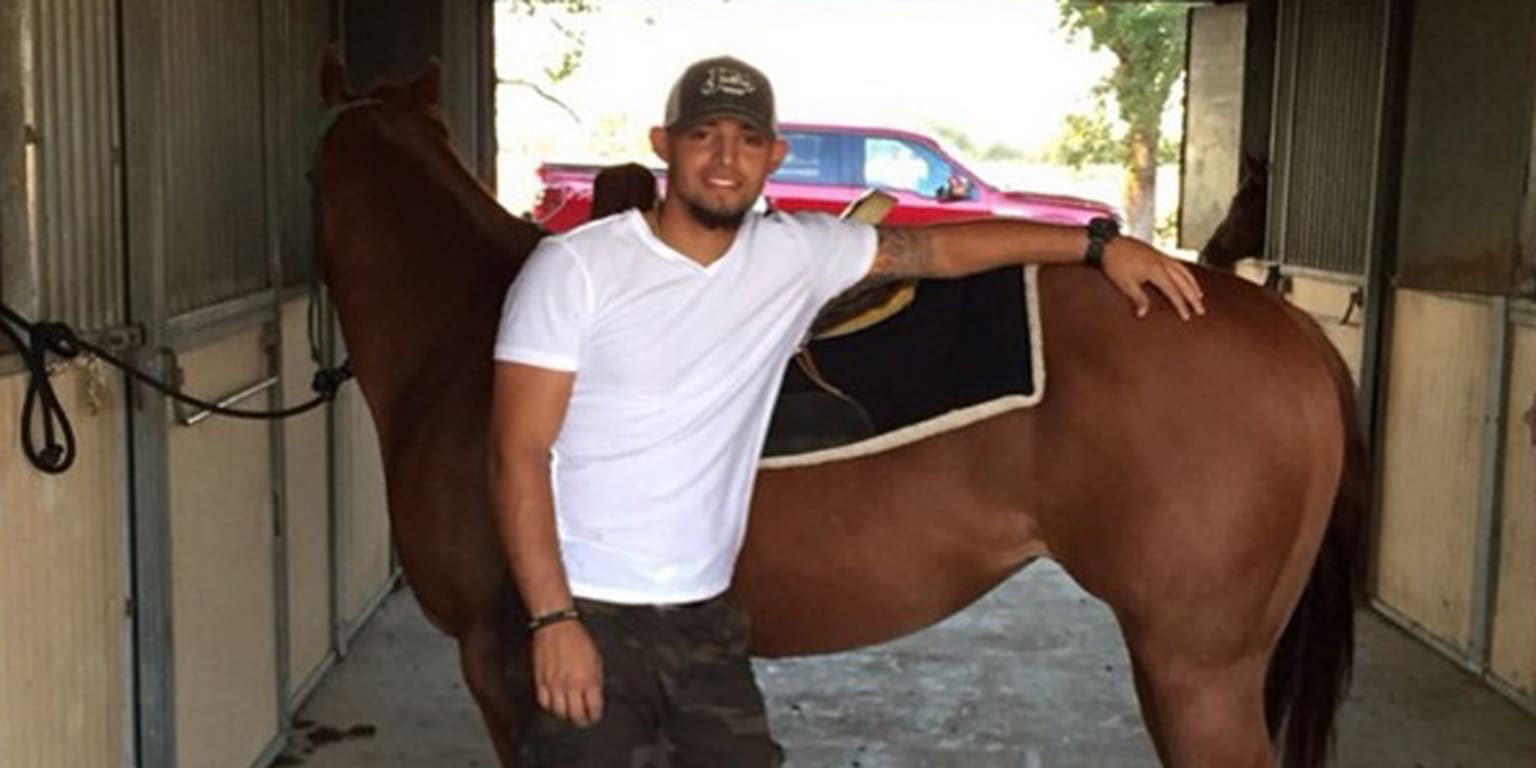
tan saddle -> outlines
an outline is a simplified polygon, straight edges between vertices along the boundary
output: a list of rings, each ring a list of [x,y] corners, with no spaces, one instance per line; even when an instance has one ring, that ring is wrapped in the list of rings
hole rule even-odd
[[[822,309],[812,324],[811,340],[839,337],[860,331],[886,320],[911,304],[915,297],[917,280],[903,280],[866,285],[860,284],[837,296]],[[895,197],[883,191],[871,189],[854,201],[841,213],[841,217],[875,225],[882,221],[898,202]]]

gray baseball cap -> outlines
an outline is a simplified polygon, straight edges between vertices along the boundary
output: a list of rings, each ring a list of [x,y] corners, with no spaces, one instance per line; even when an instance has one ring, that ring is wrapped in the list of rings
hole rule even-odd
[[[670,130],[686,129],[710,117],[728,116],[737,118],[770,136],[776,134],[774,99],[771,84],[761,70],[728,55],[701,60],[689,66],[673,86],[667,102],[664,127]]]

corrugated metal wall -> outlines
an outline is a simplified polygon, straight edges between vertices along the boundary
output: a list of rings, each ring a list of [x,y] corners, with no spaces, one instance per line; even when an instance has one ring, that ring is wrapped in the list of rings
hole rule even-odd
[[[34,32],[31,55],[35,78],[32,134],[35,164],[31,178],[37,187],[29,192],[35,206],[40,315],[88,329],[103,329],[123,323],[125,295],[122,266],[121,183],[117,14],[115,0],[33,0]]]
[[[0,298],[21,312],[34,312],[37,306],[30,212],[30,197],[25,144],[30,65],[24,65],[20,55],[0,56]],[[12,3],[0,5],[0,50],[20,50],[29,33],[27,29],[30,9]]]
[[[312,262],[311,191],[307,180],[325,108],[319,93],[317,70],[323,52],[329,41],[330,3],[313,0],[288,0],[265,4],[268,68],[266,95],[272,155],[269,167],[273,188],[273,231],[279,248],[284,284],[293,284],[309,279]]]
[[[137,6],[144,12],[159,12],[175,32],[166,36],[160,55],[165,99],[166,160],[165,231],[168,312],[174,315],[260,290],[268,285],[266,238],[262,87],[261,4],[237,0],[158,0],[159,9]]]
[[[1300,0],[1283,4],[1279,28],[1278,100],[1270,216],[1273,235],[1269,240],[1270,258],[1292,265],[1355,274],[1364,273],[1369,244],[1382,98],[1382,72],[1385,65],[1388,0],[1353,0],[1344,4],[1327,0]]]

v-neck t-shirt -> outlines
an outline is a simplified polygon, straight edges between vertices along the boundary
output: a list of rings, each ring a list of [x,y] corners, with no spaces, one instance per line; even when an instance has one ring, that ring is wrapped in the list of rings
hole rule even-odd
[[[726,591],[744,535],[751,492],[775,397],[786,366],[822,305],[868,273],[877,247],[874,228],[823,214],[749,214],[725,254],[705,267],[659,241],[639,211],[630,210],[540,241],[506,295],[494,359],[575,373],[570,403],[552,451],[551,472],[558,538],[570,588],[575,596],[619,603],[678,603],[706,599]]]

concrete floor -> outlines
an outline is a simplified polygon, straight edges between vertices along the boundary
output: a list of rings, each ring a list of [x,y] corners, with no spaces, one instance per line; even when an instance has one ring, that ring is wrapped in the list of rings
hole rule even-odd
[[[878,648],[826,657],[758,663],[775,731],[793,767],[901,768],[1142,767],[1158,765],[1138,716],[1123,650],[1109,613],[1051,563],[1030,567],[967,610],[936,627]],[[407,590],[390,596],[347,657],[331,674],[299,716],[292,746],[277,764],[317,768],[492,767],[496,765],[469,697],[461,682],[453,645],[428,625]],[[1536,765],[1536,720],[1374,615],[1362,615],[1353,692],[1340,719],[1337,765],[1353,768],[1531,768]]]

